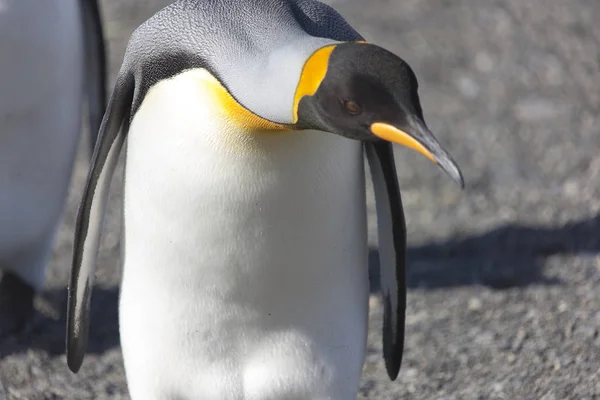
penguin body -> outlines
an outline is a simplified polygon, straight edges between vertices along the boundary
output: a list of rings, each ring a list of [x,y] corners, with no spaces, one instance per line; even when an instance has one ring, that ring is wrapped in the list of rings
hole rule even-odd
[[[65,203],[81,126],[81,103],[85,101],[84,93],[91,85],[96,88],[95,95],[89,98],[90,109],[89,118],[96,121],[89,130],[93,132],[98,129],[105,104],[103,49],[100,36],[99,40],[83,34],[83,16],[89,14],[90,0],[83,8],[77,0],[67,0],[56,2],[41,2],[26,0],[0,0],[0,153],[0,275],[0,332],[0,336],[18,330],[25,322],[32,310],[33,294],[43,286],[45,268],[52,250],[53,240]],[[102,76],[86,76],[84,65],[87,58],[91,64],[98,64],[97,70]],[[86,52],[84,43],[89,40],[94,41],[94,47]],[[99,16],[95,20],[99,25]]]
[[[263,131],[246,132],[233,124],[217,101],[219,95],[206,86],[219,84],[206,70],[191,70],[155,85],[146,96],[132,122],[128,135],[124,221],[124,251],[119,322],[127,377],[132,398],[200,397],[206,399],[312,399],[329,398],[350,399],[356,393],[366,339],[368,292],[366,222],[361,143],[315,131],[293,132],[286,135]],[[150,214],[155,228],[147,226]],[[167,244],[178,237],[176,246]]]
[[[106,113],[78,217],[69,294],[67,360],[72,371],[80,370],[87,339],[89,308],[98,245],[109,185],[122,144],[127,140],[123,213],[122,276],[119,323],[126,374],[132,399],[194,398],[211,399],[355,399],[365,354],[368,308],[367,239],[363,148],[371,165],[378,206],[384,299],[384,355],[391,379],[395,379],[400,367],[404,337],[405,279],[405,225],[390,144],[380,136],[408,145],[435,159],[461,183],[460,173],[423,124],[419,106],[413,74],[404,62],[377,46],[357,43],[363,39],[332,8],[313,0],[179,1],[161,10],[134,33]],[[396,113],[404,114],[397,123],[414,130],[420,139],[410,143],[409,135],[390,125]],[[388,68],[386,73],[378,74],[377,67]],[[409,111],[400,111],[405,101]]]

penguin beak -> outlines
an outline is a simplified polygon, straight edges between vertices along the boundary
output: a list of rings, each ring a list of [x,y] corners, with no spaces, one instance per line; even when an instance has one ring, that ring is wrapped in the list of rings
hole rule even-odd
[[[425,124],[417,116],[409,116],[407,126],[402,130],[390,124],[381,122],[373,123],[370,127],[371,132],[376,136],[386,141],[399,144],[417,151],[441,167],[453,180],[458,185],[464,189],[464,181],[459,168],[455,162],[445,150],[441,146],[437,140]]]

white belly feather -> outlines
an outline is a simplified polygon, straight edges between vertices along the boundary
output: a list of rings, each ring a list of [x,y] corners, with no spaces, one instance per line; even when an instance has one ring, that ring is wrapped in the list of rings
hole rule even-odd
[[[81,104],[83,100],[83,53],[81,21],[78,0],[0,0],[0,268],[8,268],[35,287],[42,286],[46,260],[51,250],[52,239],[64,205],[80,130]]]
[[[324,132],[253,133],[241,132],[228,123],[215,102],[202,87],[212,78],[206,71],[194,69],[152,87],[132,123],[128,138],[124,210],[125,244],[120,313],[121,338],[132,399],[184,398],[210,400],[354,399],[363,363],[367,329],[368,297],[366,218],[361,144]]]

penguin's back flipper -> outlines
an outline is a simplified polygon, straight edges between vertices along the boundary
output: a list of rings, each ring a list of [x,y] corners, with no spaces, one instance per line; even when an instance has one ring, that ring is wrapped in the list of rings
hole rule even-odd
[[[364,40],[362,36],[348,24],[342,16],[334,9],[328,5],[315,0],[296,0],[293,4],[293,11],[297,20],[305,31],[312,36],[327,38],[338,41],[360,41]]]
[[[383,329],[383,353],[387,371],[390,378],[395,381],[400,370],[403,354],[405,329],[406,291],[406,225],[396,171],[392,144],[387,142],[365,142],[365,150],[369,164],[372,177],[376,204],[377,217],[381,284],[381,292],[383,299],[384,312]]]
[[[100,127],[98,139],[92,158],[90,171],[88,175],[76,222],[71,275],[68,290],[67,331],[66,349],[68,366],[75,374],[80,369],[87,344],[89,323],[90,300],[96,266],[98,248],[108,196],[111,179],[118,161],[119,154],[128,129],[130,110],[134,92],[134,80],[132,74],[121,72],[119,76]]]
[[[90,142],[92,153],[98,137],[100,126],[104,112],[107,106],[107,61],[105,45],[103,34],[102,19],[99,7],[98,0],[81,0],[81,6],[84,43],[85,64],[85,88],[87,101],[90,138]]]

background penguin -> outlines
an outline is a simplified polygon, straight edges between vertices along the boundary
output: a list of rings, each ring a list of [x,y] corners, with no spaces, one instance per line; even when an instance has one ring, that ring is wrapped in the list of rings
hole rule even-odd
[[[93,147],[106,104],[105,55],[98,4],[92,0],[37,1],[31,0],[0,0],[0,281],[0,337],[21,329],[32,314],[34,293],[43,285],[45,268],[52,250],[54,237],[65,202],[81,126],[82,102],[87,101],[88,119]]]
[[[395,142],[413,148],[439,164],[460,186],[463,180],[458,168],[426,127],[418,97],[416,76],[405,62],[384,49],[367,43],[331,8],[314,0],[244,0],[233,3],[222,1],[175,1],[139,27],[131,38],[101,129],[78,217],[69,294],[67,353],[69,367],[76,373],[82,364],[88,334],[90,298],[102,221],[111,178],[122,145],[127,135],[124,212],[123,273],[120,304],[120,334],[128,383],[132,399],[196,398],[209,399],[355,399],[364,358],[368,307],[367,247],[363,147],[370,163],[376,195],[384,304],[384,355],[390,379],[395,379],[400,368],[404,338],[406,232],[391,143]]]

